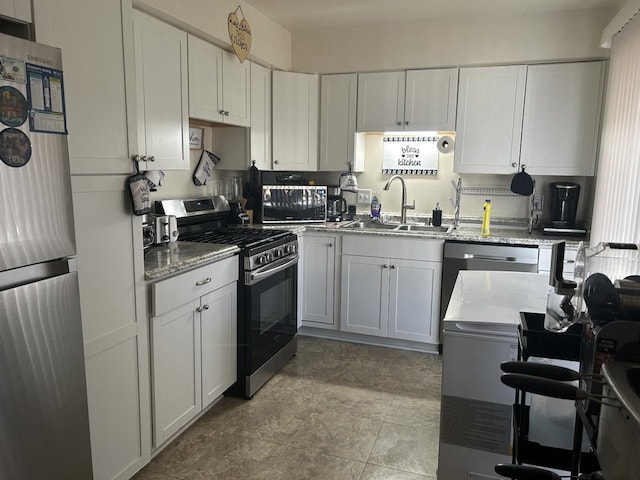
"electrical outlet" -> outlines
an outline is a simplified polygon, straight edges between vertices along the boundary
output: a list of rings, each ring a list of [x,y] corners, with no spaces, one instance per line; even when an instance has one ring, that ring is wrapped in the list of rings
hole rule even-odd
[[[370,189],[359,189],[357,195],[357,203],[360,204],[370,204],[371,202],[372,194],[372,190]]]

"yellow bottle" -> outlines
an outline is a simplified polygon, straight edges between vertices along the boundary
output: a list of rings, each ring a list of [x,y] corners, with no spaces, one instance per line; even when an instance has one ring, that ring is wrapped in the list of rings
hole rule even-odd
[[[490,216],[492,204],[490,199],[486,199],[483,208],[483,218],[481,234],[483,236],[490,236]]]

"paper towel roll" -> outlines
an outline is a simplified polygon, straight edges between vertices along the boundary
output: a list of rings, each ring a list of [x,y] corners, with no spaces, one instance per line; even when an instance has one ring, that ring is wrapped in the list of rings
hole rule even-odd
[[[454,147],[454,140],[450,135],[445,135],[438,138],[437,148],[440,153],[447,154],[452,152]]]

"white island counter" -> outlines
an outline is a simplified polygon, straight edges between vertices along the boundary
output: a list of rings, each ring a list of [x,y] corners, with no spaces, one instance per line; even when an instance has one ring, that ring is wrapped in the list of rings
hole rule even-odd
[[[493,468],[496,463],[511,463],[512,404],[515,398],[514,390],[500,383],[500,362],[517,359],[517,331],[521,312],[545,313],[548,287],[548,274],[488,271],[461,271],[458,276],[443,323],[443,362],[441,428],[438,473],[438,480],[466,479],[499,479]]]

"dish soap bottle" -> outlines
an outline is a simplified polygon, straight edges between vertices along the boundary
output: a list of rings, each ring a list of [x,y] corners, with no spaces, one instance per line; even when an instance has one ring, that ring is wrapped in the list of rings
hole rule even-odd
[[[375,220],[380,218],[381,206],[381,205],[376,194],[374,194],[371,201],[370,207],[371,213],[371,217]]]
[[[442,211],[439,206],[439,203],[437,203],[435,208],[432,212],[432,225],[435,226],[441,226],[442,222]]]
[[[483,218],[481,234],[483,236],[490,236],[490,216],[492,204],[490,199],[486,199],[483,205]]]

